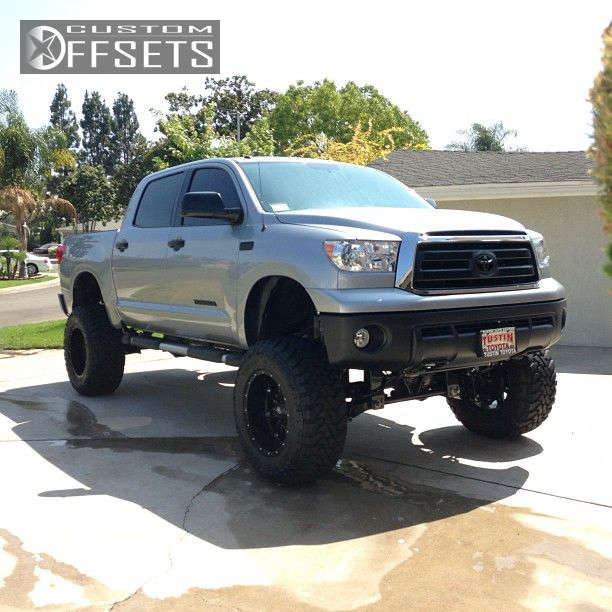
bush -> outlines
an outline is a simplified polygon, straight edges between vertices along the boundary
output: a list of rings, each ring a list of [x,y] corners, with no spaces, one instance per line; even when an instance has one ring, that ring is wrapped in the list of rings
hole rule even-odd
[[[15,238],[11,236],[6,236],[1,238],[0,239],[0,277],[10,279],[15,278],[19,268],[19,263],[26,259],[26,253],[22,251],[20,242]]]

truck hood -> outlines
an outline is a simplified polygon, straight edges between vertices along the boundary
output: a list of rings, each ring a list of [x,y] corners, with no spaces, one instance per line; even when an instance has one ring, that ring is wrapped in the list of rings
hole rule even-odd
[[[281,223],[331,227],[337,230],[351,229],[356,228],[394,234],[421,234],[434,231],[499,230],[525,231],[524,225],[506,217],[492,214],[457,210],[368,207],[358,208],[315,209],[280,212],[275,214]]]

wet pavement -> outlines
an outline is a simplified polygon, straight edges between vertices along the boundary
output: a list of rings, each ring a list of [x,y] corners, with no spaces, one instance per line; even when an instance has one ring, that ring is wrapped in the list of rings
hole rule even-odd
[[[560,349],[558,401],[549,420],[537,430],[512,443],[477,438],[459,426],[441,398],[398,404],[361,416],[351,422],[345,455],[333,474],[314,485],[298,488],[274,485],[260,479],[243,461],[235,438],[231,409],[234,369],[150,351],[128,356],[126,375],[116,394],[106,398],[82,398],[66,382],[61,351],[33,351],[28,355],[0,354],[0,485],[0,609],[185,610],[208,608],[257,610],[296,609],[348,610],[362,608],[455,610],[612,609],[612,494],[609,447],[612,350]]]

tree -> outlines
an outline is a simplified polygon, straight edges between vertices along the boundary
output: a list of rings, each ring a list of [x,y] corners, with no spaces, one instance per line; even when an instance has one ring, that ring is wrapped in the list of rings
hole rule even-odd
[[[165,95],[165,100],[168,102],[170,111],[172,113],[187,114],[191,114],[194,109],[198,106],[199,102],[198,96],[189,93],[186,86],[178,93],[171,92]]]
[[[142,135],[138,134],[133,145],[131,158],[128,162],[117,165],[112,178],[115,190],[117,206],[122,210],[125,210],[134,191],[139,182],[147,175],[159,169],[159,166],[156,160],[162,153],[163,146],[160,144],[150,145]]]
[[[394,148],[393,129],[389,129],[382,132],[373,132],[371,124],[366,131],[358,123],[353,131],[353,135],[350,141],[346,143],[329,138],[324,134],[312,136],[307,135],[289,147],[286,151],[287,155],[303,157],[333,160],[362,165],[367,165],[377,159],[384,157]]]
[[[274,155],[275,145],[273,136],[269,120],[269,116],[267,113],[254,123],[245,138],[241,142],[243,151],[242,155],[270,156]]]
[[[74,216],[74,210],[69,202],[56,198],[46,197],[48,185],[53,174],[61,167],[69,167],[74,165],[74,158],[66,147],[66,135],[58,128],[50,127],[39,130],[31,130],[19,110],[16,97],[13,92],[0,92],[0,148],[2,164],[0,171],[0,211],[13,218],[16,232],[23,251],[27,251],[29,233],[33,224],[50,211],[56,211],[65,217]],[[25,265],[20,267],[20,275],[25,275]]]
[[[122,209],[116,202],[114,186],[102,167],[88,164],[81,164],[77,169],[63,180],[58,190],[61,196],[71,201],[76,209],[76,217],[84,232],[94,231],[98,222],[105,223],[119,218],[122,213]]]
[[[126,164],[131,160],[133,151],[138,133],[139,125],[132,98],[123,93],[119,93],[113,103],[113,114],[111,126],[112,131],[110,136],[111,162],[114,166],[118,164]]]
[[[612,233],[612,21],[603,32],[604,51],[602,57],[602,70],[596,77],[590,96],[593,107],[593,125],[594,129],[593,142],[589,150],[589,154],[594,161],[592,176],[600,187],[602,204],[604,209],[605,228],[608,233]],[[605,266],[606,272],[612,277],[612,243],[610,243],[607,250],[608,260]]]
[[[82,160],[89,165],[101,165],[109,175],[112,170],[111,138],[112,128],[112,120],[110,111],[97,91],[93,91],[90,95],[86,90],[82,110],[82,119],[80,123],[82,131]]]
[[[339,143],[347,143],[352,140],[357,126],[363,131],[370,130],[372,134],[382,133],[390,129],[394,130],[393,148],[428,148],[428,136],[419,124],[371,85],[359,86],[351,81],[339,89],[333,81],[325,80],[308,86],[299,81],[278,97],[274,108],[270,112],[270,123],[278,153],[294,146],[306,135],[320,134]]]
[[[153,148],[153,159],[158,169],[192,161],[214,157],[227,157],[251,155],[272,155],[274,148],[274,143],[267,117],[263,117],[253,125],[251,132],[239,142],[232,136],[222,136],[214,128],[215,105],[207,105],[195,114],[173,115],[158,122],[158,129],[164,136]]]
[[[17,272],[20,263],[24,261],[26,257],[26,253],[22,250],[19,241],[15,238],[11,236],[2,236],[0,239],[0,276],[3,276],[9,279],[13,279]]]
[[[25,185],[28,181],[28,175],[33,165],[37,146],[35,134],[31,131],[20,113],[14,113],[7,116],[7,123],[0,127],[0,148],[2,152],[2,166],[0,174],[0,185]]]
[[[50,124],[62,131],[66,135],[67,143],[67,148],[75,149],[79,146],[80,140],[75,114],[71,108],[71,103],[68,97],[67,90],[64,84],[60,83],[57,87],[54,97],[50,106]]]
[[[29,228],[36,220],[53,210],[59,213],[66,219],[75,219],[75,208],[68,200],[54,196],[43,199],[39,198],[29,190],[14,186],[9,186],[0,189],[0,210],[9,213],[14,219],[18,239],[23,251],[27,252]]]
[[[266,113],[272,108],[278,96],[276,92],[267,89],[257,90],[254,83],[249,81],[245,75],[235,75],[225,79],[206,78],[204,95],[198,100],[204,106],[214,105],[213,127],[220,136],[233,136],[237,134],[237,121],[239,116],[241,138],[246,136],[254,124]]]
[[[453,142],[446,146],[447,150],[467,151],[492,151],[501,152],[506,150],[504,141],[510,136],[516,137],[517,130],[506,129],[501,121],[489,126],[474,122],[468,130],[459,130],[458,133],[466,137],[463,142]]]

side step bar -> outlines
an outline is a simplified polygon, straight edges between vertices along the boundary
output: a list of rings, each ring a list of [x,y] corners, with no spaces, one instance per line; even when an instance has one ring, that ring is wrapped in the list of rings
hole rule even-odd
[[[140,348],[160,350],[166,351],[176,356],[186,356],[207,361],[215,362],[238,367],[243,359],[244,352],[218,348],[213,346],[207,347],[195,345],[181,344],[173,342],[168,342],[150,337],[137,334],[124,334],[122,340],[124,344]]]

